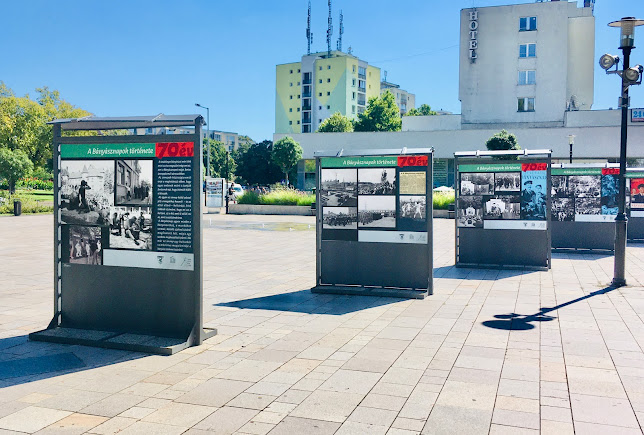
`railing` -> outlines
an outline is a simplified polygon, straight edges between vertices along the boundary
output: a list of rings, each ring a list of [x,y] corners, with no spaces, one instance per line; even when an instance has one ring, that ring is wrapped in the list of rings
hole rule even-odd
[[[358,91],[362,92],[366,92],[366,88],[362,87],[360,87],[359,86]]]
[[[309,105],[304,105],[303,107],[302,105],[302,110],[305,111],[309,111],[311,110],[311,106]]]
[[[311,92],[306,93],[306,92],[302,94],[302,97],[305,98],[310,98],[311,96]]]
[[[312,82],[312,80],[310,79],[303,79],[302,84],[305,85],[310,85]]]

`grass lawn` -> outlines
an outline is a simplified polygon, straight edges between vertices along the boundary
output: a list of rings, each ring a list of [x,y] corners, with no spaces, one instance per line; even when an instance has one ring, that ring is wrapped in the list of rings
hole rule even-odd
[[[53,191],[31,190],[23,189],[16,189],[15,196],[21,199],[24,199],[38,201],[48,201],[53,202],[54,197],[53,195]],[[8,190],[0,190],[0,196],[8,196]]]

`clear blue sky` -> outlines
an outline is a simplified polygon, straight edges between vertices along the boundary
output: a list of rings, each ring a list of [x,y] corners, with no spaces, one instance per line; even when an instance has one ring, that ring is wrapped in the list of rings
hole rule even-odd
[[[65,100],[101,116],[199,113],[193,103],[197,102],[210,107],[211,128],[246,133],[257,141],[272,138],[274,127],[275,65],[298,60],[306,50],[305,36],[307,0],[262,1],[258,0],[226,1],[221,0],[143,1],[116,0],[102,1],[31,0],[2,2],[2,25],[0,29],[0,78],[18,94],[33,93],[35,88],[45,85],[59,90]],[[428,103],[434,108],[460,113],[458,78],[459,11],[463,8],[515,3],[533,3],[529,1],[466,0],[458,1],[417,0],[372,0],[365,2],[333,0],[334,35],[332,45],[336,44],[339,10],[343,9],[345,32],[343,38],[344,51],[351,45],[354,54],[387,71],[389,80],[416,94],[416,104]],[[606,27],[607,22],[626,16],[644,17],[644,0],[597,0],[595,9],[596,23],[596,59],[605,52],[618,53],[619,30]],[[616,107],[620,81],[596,67],[594,110]],[[312,0],[313,49],[326,50],[327,1]],[[644,30],[641,26],[637,31],[633,61],[644,64]],[[644,85],[631,92],[633,107],[644,107]]]

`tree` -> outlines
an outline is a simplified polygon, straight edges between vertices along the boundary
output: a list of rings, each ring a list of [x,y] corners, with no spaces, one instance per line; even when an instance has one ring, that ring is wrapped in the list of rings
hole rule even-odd
[[[353,132],[353,124],[351,120],[347,117],[343,115],[339,112],[336,112],[328,118],[321,123],[317,131],[318,132]]]
[[[426,104],[422,104],[418,109],[413,108],[408,111],[404,116],[426,116],[437,115],[437,112],[436,112],[432,110],[430,105]]]
[[[359,115],[358,119],[354,124],[354,131],[400,131],[402,123],[398,107],[395,102],[395,97],[389,90],[378,97],[371,97],[368,102],[368,106],[366,110]]]
[[[265,140],[259,143],[250,145],[241,145],[233,154],[237,165],[235,175],[245,183],[248,184],[269,185],[280,181],[283,175],[280,167],[275,164],[272,159],[272,151],[273,145],[272,141]]]
[[[15,191],[15,186],[18,180],[27,176],[33,169],[33,165],[26,153],[21,150],[11,150],[7,148],[0,148],[0,177],[7,180],[9,186],[9,190],[12,195]]]
[[[233,157],[229,155],[227,163],[227,150],[222,142],[206,138],[203,142],[203,158],[204,170],[207,170],[208,154],[208,144],[210,141],[210,176],[217,178],[228,178],[231,179],[230,175],[235,173],[236,164]],[[228,177],[227,177],[226,166],[228,162]]]
[[[517,144],[517,139],[515,135],[503,129],[502,131],[494,135],[487,140],[486,145],[487,149],[491,151],[510,150],[519,150],[522,148]],[[509,159],[515,160],[519,156],[511,156]],[[508,159],[508,155],[498,158]]]
[[[288,173],[297,163],[302,157],[302,149],[298,142],[297,142],[292,138],[287,136],[280,139],[274,143],[272,153],[272,160],[283,172],[285,176],[287,185],[289,184],[289,180]]]

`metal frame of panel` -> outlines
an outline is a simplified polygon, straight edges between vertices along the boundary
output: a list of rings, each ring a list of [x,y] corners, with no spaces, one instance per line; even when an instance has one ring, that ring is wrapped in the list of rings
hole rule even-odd
[[[455,175],[455,206],[456,210],[455,223],[455,267],[471,268],[547,270],[551,267],[550,202],[550,180],[551,150],[521,150],[519,151],[484,151],[462,152],[455,153],[454,171]],[[546,195],[546,230],[516,229],[491,229],[458,227],[458,201],[460,196],[461,184],[459,166],[463,164],[492,165],[516,164],[520,163],[547,163],[546,176],[547,180]],[[502,159],[510,156],[517,156],[519,160]]]
[[[316,293],[322,293],[396,297],[421,299],[433,293],[433,254],[432,219],[433,209],[432,196],[433,192],[432,175],[433,148],[420,149],[353,150],[351,154],[320,152],[316,152],[316,186],[316,286],[311,290]],[[411,156],[428,156],[428,163],[425,172],[426,222],[427,242],[423,244],[369,242],[354,240],[323,240],[323,207],[320,199],[321,191],[321,172],[320,159],[326,157],[372,158],[377,157],[409,157]],[[399,178],[396,190],[396,218],[398,223],[399,209]],[[391,233],[400,233],[405,231],[392,229]],[[410,281],[415,281],[417,285],[409,285]],[[356,234],[360,230],[356,222]],[[401,168],[396,165],[397,175]],[[408,277],[413,273],[413,278]]]
[[[628,217],[627,240],[631,242],[644,242],[644,209],[640,210],[632,210],[632,203],[628,208]],[[626,177],[630,180],[637,178],[644,178],[644,168],[628,168],[626,172]],[[632,200],[630,193],[631,185],[630,181],[626,184],[629,188],[629,193],[626,197]],[[636,212],[634,216],[634,211]]]
[[[187,347],[201,344],[207,338],[216,334],[216,330],[203,327],[202,190],[201,186],[202,146],[202,130],[203,118],[199,115],[171,117],[161,115],[157,117],[105,118],[91,118],[53,121],[54,219],[54,315],[47,329],[30,334],[32,340],[113,348],[161,354],[171,354]],[[63,273],[62,254],[62,231],[60,203],[62,198],[60,182],[61,144],[93,145],[155,143],[160,142],[192,142],[194,147],[191,166],[193,188],[191,193],[192,211],[192,253],[194,257],[194,267],[192,271],[94,265],[80,265],[84,270],[68,268]],[[102,136],[62,136],[61,131],[108,129],[143,128],[149,126],[159,127],[176,126],[194,126],[194,134]],[[135,281],[140,287],[122,288]],[[65,280],[78,285],[65,287]],[[91,280],[98,280],[93,287],[88,284]]]

